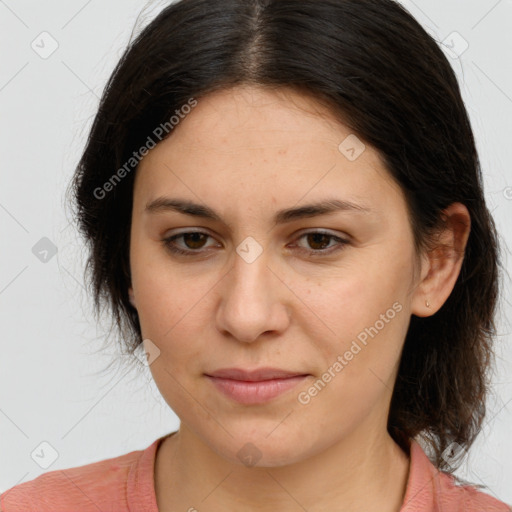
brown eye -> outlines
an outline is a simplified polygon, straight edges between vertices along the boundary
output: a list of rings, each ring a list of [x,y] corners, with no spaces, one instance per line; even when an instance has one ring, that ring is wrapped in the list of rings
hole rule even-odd
[[[310,247],[316,250],[321,250],[326,249],[330,242],[332,238],[332,236],[327,235],[323,233],[310,233],[306,235],[308,243]]]
[[[174,253],[185,255],[191,255],[200,254],[200,250],[204,248],[207,241],[211,236],[206,233],[198,231],[194,231],[192,232],[183,232],[163,239],[162,242],[167,249]],[[182,243],[181,245],[176,242],[181,239]]]
[[[193,232],[189,233],[182,234],[185,245],[190,249],[201,249],[205,241],[209,236],[205,234],[200,232]]]
[[[300,250],[306,251],[310,255],[317,256],[327,255],[342,249],[350,242],[332,234],[320,231],[316,231],[303,234],[299,239],[305,239],[307,243],[307,247],[298,246]],[[334,241],[334,245],[330,243]]]
[[[204,245],[211,236],[206,233],[197,231],[185,232],[168,237],[162,240],[165,247],[170,251],[177,254],[190,256],[199,255],[205,251],[200,250],[208,246]],[[307,243],[307,247],[302,247],[298,246],[299,250],[306,251],[309,255],[316,256],[326,255],[344,248],[349,242],[337,236],[323,232],[317,231],[303,234],[299,239],[306,239]],[[176,242],[181,239],[182,245]]]

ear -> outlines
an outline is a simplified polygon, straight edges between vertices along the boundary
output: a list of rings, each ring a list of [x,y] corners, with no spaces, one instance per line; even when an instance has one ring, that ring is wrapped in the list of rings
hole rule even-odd
[[[442,306],[448,298],[454,287],[460,272],[464,257],[464,253],[471,228],[471,219],[467,208],[461,203],[454,203],[441,212],[446,224],[439,236],[437,246],[427,254],[423,254],[421,260],[421,276],[413,295],[411,313],[419,317],[427,317],[436,313]],[[430,303],[430,307],[426,307],[426,301]]]
[[[136,308],[135,297],[134,298],[133,288],[130,286],[128,290],[129,294],[129,300],[132,305],[132,306]]]

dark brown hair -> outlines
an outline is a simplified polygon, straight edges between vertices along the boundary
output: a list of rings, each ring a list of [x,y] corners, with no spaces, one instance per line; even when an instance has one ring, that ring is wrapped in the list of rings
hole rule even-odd
[[[440,469],[451,470],[442,454],[453,442],[467,449],[475,438],[483,422],[498,292],[498,235],[484,199],[481,172],[473,134],[454,72],[437,43],[403,7],[391,0],[183,0],[167,6],[129,45],[109,79],[72,184],[77,222],[90,250],[86,271],[98,311],[107,306],[123,339],[122,344],[131,354],[142,341],[138,317],[127,296],[130,283],[129,244],[134,174],[125,166],[135,152],[147,142],[149,136],[180,107],[213,91],[245,83],[274,88],[287,87],[312,96],[363,140],[379,152],[389,172],[400,185],[406,197],[417,253],[434,245],[436,229],[442,226],[442,210],[455,201],[463,203],[471,214],[471,230],[460,274],[449,298],[435,315],[423,318],[411,316],[390,408],[388,431],[403,448],[409,439],[422,434],[432,449],[432,460]],[[105,185],[123,165],[126,172],[106,191]]]

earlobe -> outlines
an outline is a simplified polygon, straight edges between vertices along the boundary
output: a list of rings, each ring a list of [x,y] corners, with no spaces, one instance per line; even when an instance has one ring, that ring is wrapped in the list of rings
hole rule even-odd
[[[132,305],[132,306],[136,308],[135,298],[133,293],[133,289],[131,286],[128,291],[129,293],[129,300]]]
[[[423,254],[421,261],[421,271],[419,283],[418,283],[414,292],[411,304],[411,313],[419,317],[427,317],[433,315],[437,310],[432,300],[433,294],[432,283],[433,283],[431,270],[433,259],[431,252],[427,255]]]
[[[445,224],[437,239],[437,246],[426,255],[422,261],[422,274],[421,279],[416,288],[411,305],[411,313],[419,317],[427,317],[436,313],[446,301],[452,292],[460,272],[464,257],[464,253],[469,236],[471,223],[469,211],[462,203],[454,203],[443,211],[443,217]]]

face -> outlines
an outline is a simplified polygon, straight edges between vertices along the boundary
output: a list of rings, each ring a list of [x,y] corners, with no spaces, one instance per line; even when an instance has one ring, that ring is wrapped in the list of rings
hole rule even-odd
[[[150,370],[165,400],[193,435],[217,454],[239,464],[249,442],[257,448],[258,465],[274,466],[302,460],[350,439],[378,431],[385,434],[387,413],[401,350],[410,319],[416,260],[404,195],[383,166],[376,151],[359,140],[314,101],[290,90],[272,91],[245,86],[206,95],[174,128],[172,135],[149,152],[138,167],[134,188],[130,251],[133,296],[150,360]],[[208,377],[220,369],[235,368],[249,371],[266,367],[285,370],[301,377],[252,385]],[[177,201],[199,204],[207,210],[180,210]],[[329,211],[304,206],[328,203],[339,208]]]

